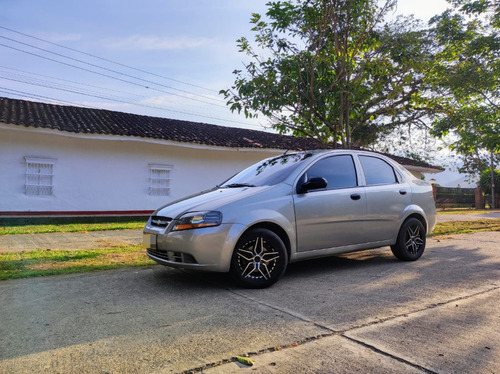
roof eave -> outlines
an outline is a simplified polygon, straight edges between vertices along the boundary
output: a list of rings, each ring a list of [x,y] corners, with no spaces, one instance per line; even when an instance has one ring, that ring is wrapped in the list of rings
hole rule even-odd
[[[403,164],[402,166],[411,171],[418,172],[424,174],[436,174],[440,173],[444,171],[444,169],[437,167],[426,167]]]

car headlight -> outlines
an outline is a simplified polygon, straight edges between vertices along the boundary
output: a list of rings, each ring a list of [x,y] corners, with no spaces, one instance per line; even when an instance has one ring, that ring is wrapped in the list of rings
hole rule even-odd
[[[207,227],[211,227],[220,225],[222,221],[222,213],[217,211],[203,211],[199,212],[190,212],[186,213],[179,218],[173,227],[172,231],[176,231],[193,229]]]

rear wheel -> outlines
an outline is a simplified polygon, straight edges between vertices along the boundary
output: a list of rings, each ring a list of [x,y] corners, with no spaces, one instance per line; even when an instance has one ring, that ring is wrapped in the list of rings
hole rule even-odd
[[[233,253],[230,272],[234,279],[243,286],[249,288],[263,288],[268,287],[277,282],[283,275],[286,269],[288,261],[287,251],[281,239],[273,232],[262,228],[258,228],[249,231],[242,236],[238,242]]]
[[[426,233],[423,225],[417,218],[410,218],[403,223],[399,232],[396,244],[391,247],[392,253],[399,259],[405,261],[414,261],[421,257],[424,251],[426,243]]]

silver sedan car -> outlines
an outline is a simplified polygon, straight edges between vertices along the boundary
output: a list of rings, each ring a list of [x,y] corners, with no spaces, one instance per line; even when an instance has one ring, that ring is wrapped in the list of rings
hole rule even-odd
[[[436,222],[436,212],[431,185],[416,178],[404,168],[392,160],[376,153],[346,150],[290,153],[267,159],[247,168],[214,189],[166,205],[154,212],[144,228],[143,243],[149,257],[158,263],[173,267],[230,273],[242,286],[252,288],[268,287],[278,281],[283,275],[289,263],[302,260],[386,246],[390,246],[393,253],[399,260],[414,261],[421,257],[426,244],[426,234],[432,231]]]

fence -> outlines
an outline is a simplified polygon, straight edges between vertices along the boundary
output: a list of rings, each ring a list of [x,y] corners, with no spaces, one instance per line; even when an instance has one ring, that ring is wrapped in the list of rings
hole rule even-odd
[[[440,209],[453,208],[474,208],[476,205],[476,193],[474,188],[452,188],[435,186],[436,207]]]

